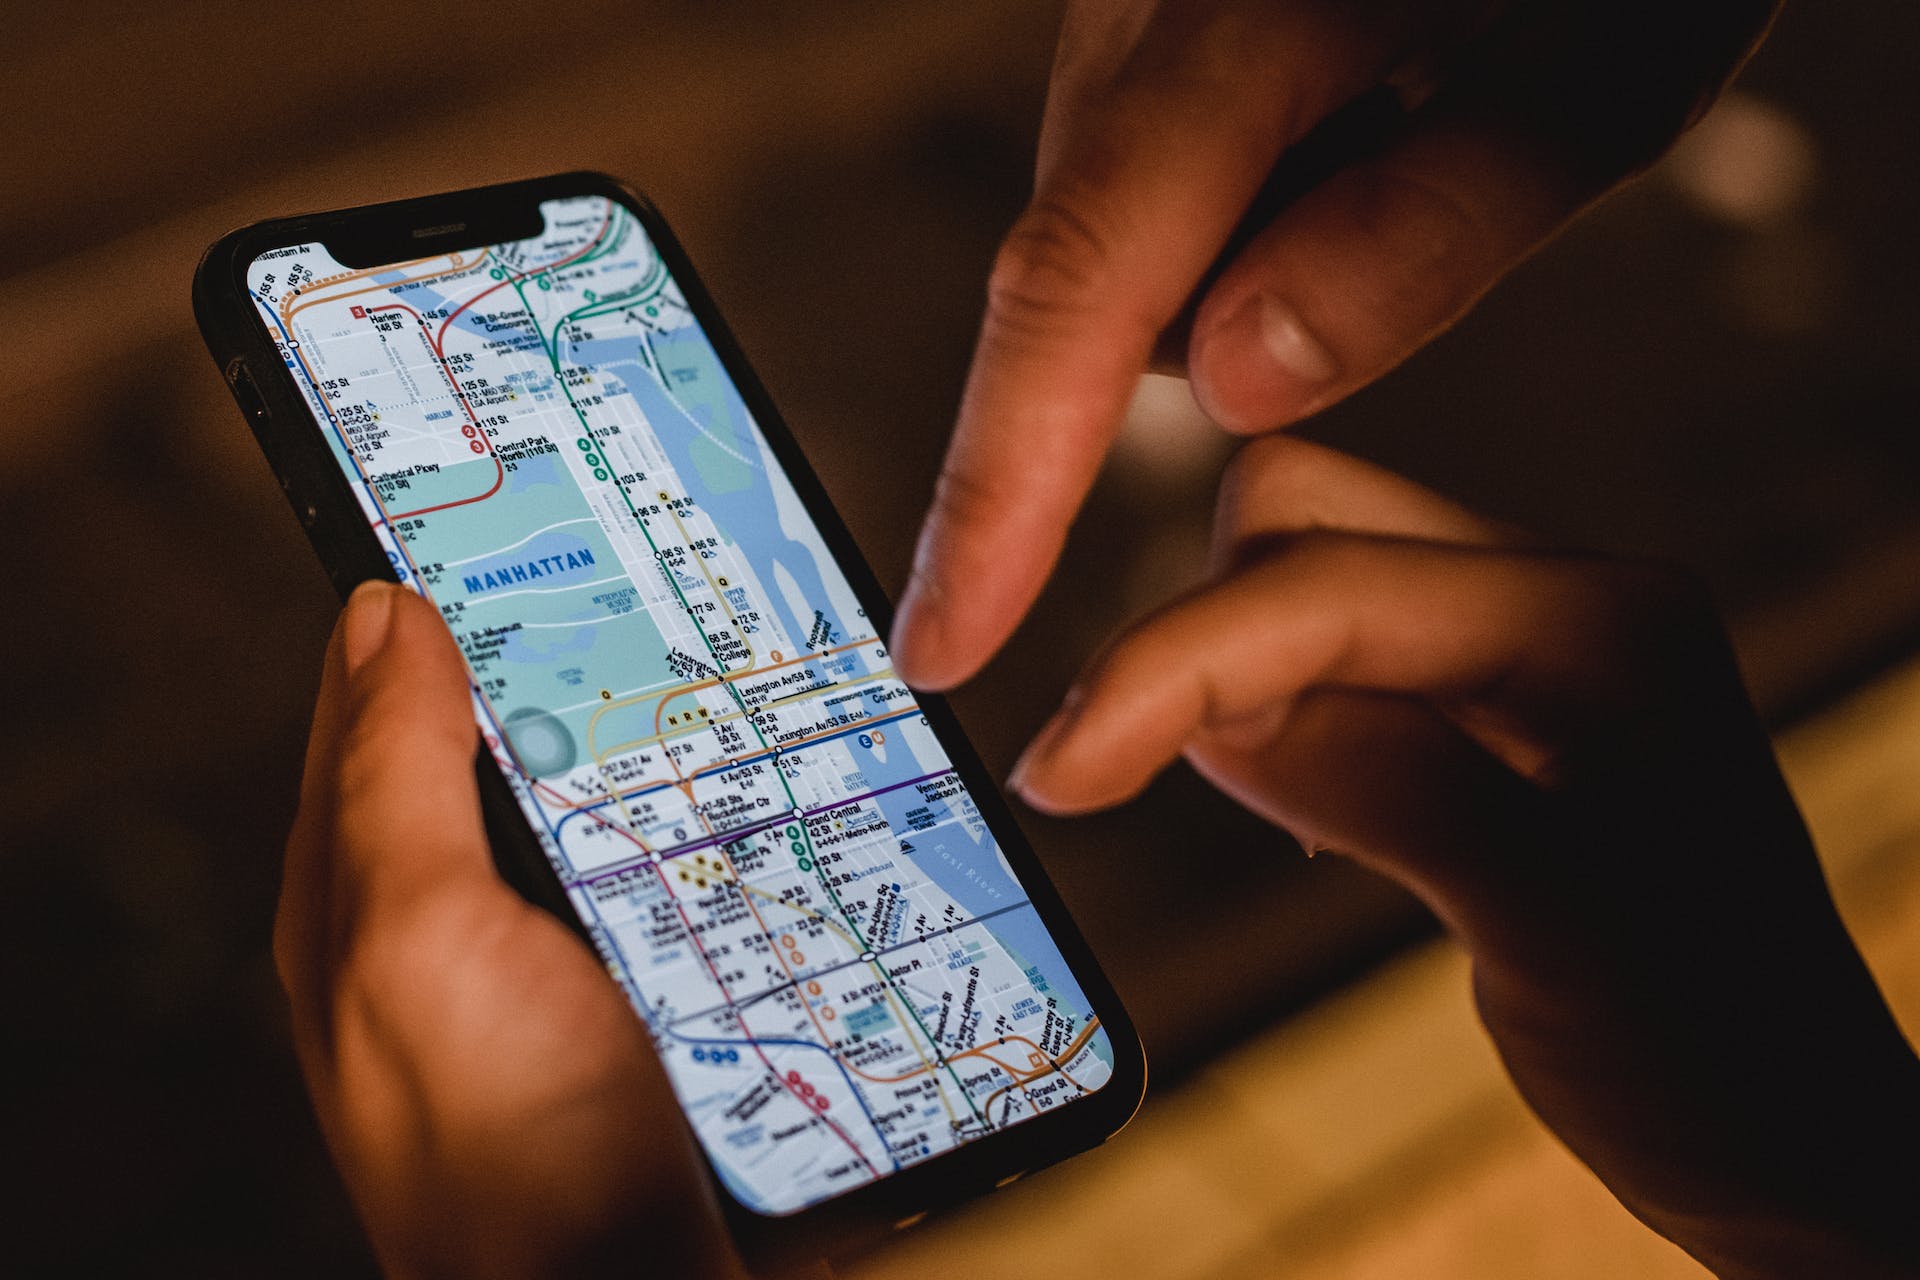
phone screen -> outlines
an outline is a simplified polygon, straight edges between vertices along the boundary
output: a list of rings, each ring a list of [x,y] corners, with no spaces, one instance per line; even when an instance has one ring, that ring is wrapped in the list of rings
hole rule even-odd
[[[732,1194],[759,1213],[789,1214],[1098,1091],[1113,1076],[1113,1046],[862,606],[645,228],[623,204],[597,195],[544,201],[545,231],[530,239],[373,268],[348,269],[317,242],[269,250],[248,266],[248,290],[401,580],[437,605],[466,655],[480,731],[607,965],[645,1020],[698,1137]]]

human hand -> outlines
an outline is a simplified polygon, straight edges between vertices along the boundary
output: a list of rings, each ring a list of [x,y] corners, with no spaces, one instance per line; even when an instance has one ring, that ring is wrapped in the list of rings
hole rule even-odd
[[[1551,551],[1375,467],[1294,438],[1273,436],[1246,446],[1223,484],[1212,581],[1122,635],[1091,667],[1017,767],[1013,786],[1041,810],[1075,814],[1125,801],[1180,755],[1225,792],[1312,846],[1336,849],[1413,887],[1470,949],[1481,1015],[1522,1095],[1631,1210],[1725,1277],[1919,1275],[1920,1069],[1835,914],[1811,845],[1742,689],[1730,651],[1704,594],[1680,575],[1645,564]]]
[[[1132,390],[1166,328],[1194,304],[1187,363],[1200,404],[1229,430],[1258,433],[1288,424],[1362,387],[1417,349],[1588,202],[1655,158],[1733,74],[1764,31],[1777,0],[1702,0],[1678,6],[1653,0],[1405,0],[1364,5],[1321,0],[1082,0],[1067,7],[1041,135],[1033,201],[1008,234],[990,277],[986,315],[958,421],[891,641],[895,664],[912,685],[943,689],[966,679],[999,647],[1038,594],[1117,429]],[[1279,157],[1340,106],[1387,87],[1414,106],[1398,139],[1340,167],[1242,244],[1234,232]]]
[[[491,864],[472,764],[477,741],[466,674],[452,639],[431,606],[400,586],[371,582],[355,592],[329,647],[275,930],[275,959],[291,1001],[295,1044],[324,1134],[383,1266],[395,1276],[639,1275],[665,1277],[740,1277],[674,1098],[641,1022],[597,958],[570,931],[508,889]]]

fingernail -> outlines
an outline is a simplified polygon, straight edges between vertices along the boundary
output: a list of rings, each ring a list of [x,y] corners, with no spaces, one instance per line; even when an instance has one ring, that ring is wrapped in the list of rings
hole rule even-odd
[[[1081,696],[1080,690],[1076,688],[1069,691],[1060,708],[1035,736],[1017,760],[1007,778],[1007,788],[1024,797],[1033,771],[1068,733],[1077,717]]]
[[[1226,426],[1244,429],[1267,427],[1307,411],[1339,374],[1339,366],[1328,348],[1310,331],[1294,307],[1270,295],[1256,293],[1204,338],[1196,391],[1208,411]]]
[[[1257,305],[1260,339],[1274,364],[1305,386],[1316,387],[1332,381],[1337,374],[1338,368],[1330,352],[1308,331],[1297,312],[1282,301],[1260,294],[1251,305]]]
[[[357,586],[349,598],[345,611],[343,638],[344,661],[348,675],[353,675],[385,645],[389,633],[397,585],[379,580],[370,580]]]

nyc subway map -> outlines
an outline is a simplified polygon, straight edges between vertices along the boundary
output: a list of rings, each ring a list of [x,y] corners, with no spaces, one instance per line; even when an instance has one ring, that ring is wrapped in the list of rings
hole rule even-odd
[[[863,611],[643,227],[624,206],[598,196],[547,201],[545,232],[528,240],[370,269],[346,269],[318,243],[272,250],[251,263],[247,281],[260,313],[402,581],[436,604],[466,654],[479,726],[609,969],[647,1023],[699,1138],[734,1195],[763,1213],[789,1213],[1101,1089],[1112,1073],[1112,1046]]]

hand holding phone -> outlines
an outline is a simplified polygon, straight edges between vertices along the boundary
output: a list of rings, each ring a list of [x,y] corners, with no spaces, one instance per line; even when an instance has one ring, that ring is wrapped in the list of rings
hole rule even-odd
[[[740,1248],[753,1258],[792,1259],[846,1246],[1105,1140],[1134,1113],[1146,1068],[1133,1028],[945,706],[899,680],[884,641],[888,605],[657,212],[609,178],[580,174],[250,226],[213,246],[195,279],[196,310],[212,351],[341,593],[370,578],[397,581],[429,601],[455,634],[481,747],[473,794],[423,777],[424,808],[470,829],[475,794],[500,872],[595,952],[648,1030]]]
[[[372,581],[355,592],[328,650],[275,930],[276,963],[290,999],[294,1041],[319,1119],[383,1267],[391,1275],[527,1276],[620,1274],[644,1258],[648,1274],[715,1280],[743,1275],[700,1173],[700,1163],[644,1027],[596,958],[565,925],[509,888],[492,867],[472,762],[478,739],[461,654],[431,606],[398,586]]]

